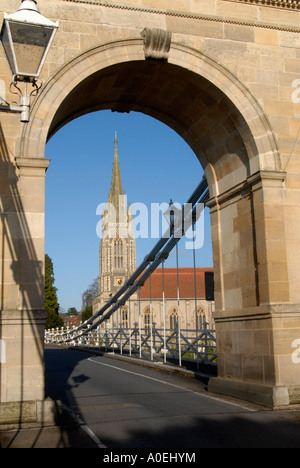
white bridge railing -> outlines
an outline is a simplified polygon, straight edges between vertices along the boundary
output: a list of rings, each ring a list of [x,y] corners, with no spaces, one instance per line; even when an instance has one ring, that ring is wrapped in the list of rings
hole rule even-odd
[[[151,328],[140,328],[137,322],[133,328],[110,328],[108,324],[105,328],[88,329],[86,334],[79,333],[74,330],[73,339],[71,342],[66,342],[66,344],[76,346],[102,350],[106,352],[115,352],[132,356],[165,362],[171,360],[181,365],[183,361],[187,360],[205,364],[216,363],[217,358],[215,330],[208,329],[208,323],[204,323],[202,330],[195,330],[181,329],[180,331],[177,325],[174,330],[157,329],[154,322]],[[64,328],[58,329],[45,330],[45,343],[56,343],[63,344],[69,330]]]

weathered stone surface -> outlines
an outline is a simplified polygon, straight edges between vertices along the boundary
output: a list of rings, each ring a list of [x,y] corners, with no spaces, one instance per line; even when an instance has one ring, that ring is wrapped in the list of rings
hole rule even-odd
[[[159,29],[154,29],[146,28],[142,31],[141,35],[143,39],[144,43],[145,57],[147,59],[162,60],[166,61],[168,60],[171,43],[172,32],[166,31]]]

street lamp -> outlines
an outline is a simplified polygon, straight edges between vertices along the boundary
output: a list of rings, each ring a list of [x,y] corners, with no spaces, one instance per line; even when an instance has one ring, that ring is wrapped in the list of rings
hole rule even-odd
[[[17,12],[10,15],[4,13],[4,17],[0,37],[12,74],[12,82],[10,86],[11,91],[21,96],[20,101],[20,108],[13,108],[10,106],[1,106],[0,110],[21,112],[21,122],[29,122],[30,100],[31,96],[37,93],[41,86],[38,86],[37,81],[46,57],[58,27],[58,23],[53,22],[41,15],[38,9],[36,0],[23,0]],[[24,82],[24,94],[17,85],[17,82]],[[27,87],[29,83],[33,86],[33,90],[28,96]],[[17,92],[11,90],[13,85]]]

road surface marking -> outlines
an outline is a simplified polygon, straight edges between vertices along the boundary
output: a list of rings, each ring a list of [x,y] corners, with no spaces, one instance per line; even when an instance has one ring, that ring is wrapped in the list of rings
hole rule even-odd
[[[116,370],[144,378],[150,380],[166,385],[194,394],[201,397],[210,399],[215,401],[221,403],[233,406],[240,408],[249,412],[256,412],[256,410],[247,407],[241,404],[235,403],[215,397],[190,390],[168,382],[155,378],[131,371],[123,369],[119,367],[107,364],[102,363],[96,360],[92,358],[88,358],[88,361],[96,363],[96,364],[115,369]]]
[[[99,449],[105,449],[107,448],[99,439],[95,434],[90,428],[90,427],[86,425],[84,421],[80,418],[78,414],[77,414],[69,407],[62,402],[62,401],[58,400],[57,402],[59,406],[60,406],[67,411],[72,418],[81,428],[95,443]]]

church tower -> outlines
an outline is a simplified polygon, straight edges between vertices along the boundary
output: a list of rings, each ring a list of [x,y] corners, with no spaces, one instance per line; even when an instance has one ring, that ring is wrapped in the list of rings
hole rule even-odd
[[[99,249],[99,294],[96,299],[98,305],[102,305],[108,300],[110,296],[114,295],[117,291],[133,273],[136,268],[136,247],[132,227],[132,216],[130,206],[127,205],[127,197],[122,187],[120,165],[119,160],[117,135],[116,133],[114,143],[115,145],[111,185],[105,209],[102,218],[102,237]]]

